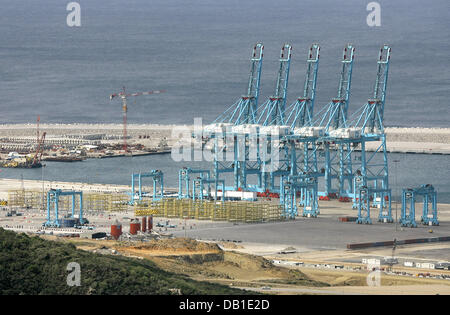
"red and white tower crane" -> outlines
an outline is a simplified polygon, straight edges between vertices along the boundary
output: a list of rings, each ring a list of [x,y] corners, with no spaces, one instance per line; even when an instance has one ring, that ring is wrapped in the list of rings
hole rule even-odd
[[[36,151],[32,161],[32,166],[38,166],[40,167],[42,155],[43,154],[45,137],[46,137],[46,132],[43,132],[41,138],[38,138],[38,141]]]
[[[138,96],[142,95],[159,94],[165,92],[165,90],[159,90],[144,92],[139,92],[135,93],[127,94],[125,90],[125,87],[123,87],[123,91],[118,93],[111,94],[110,96],[110,100],[112,100],[116,97],[120,97],[122,100],[123,125],[123,150],[128,153],[127,142],[127,98],[131,96]]]

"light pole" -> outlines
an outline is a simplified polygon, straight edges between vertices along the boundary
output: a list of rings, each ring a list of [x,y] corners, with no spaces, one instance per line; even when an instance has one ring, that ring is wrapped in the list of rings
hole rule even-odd
[[[46,209],[44,207],[45,194],[44,183],[44,167],[46,167],[45,163],[44,165],[43,163],[41,169],[42,185],[42,210]]]
[[[397,194],[398,190],[397,173],[397,163],[401,161],[399,160],[394,159],[393,161],[394,163],[394,174],[395,190],[394,194]],[[396,233],[398,230],[398,199],[395,203],[395,227]]]

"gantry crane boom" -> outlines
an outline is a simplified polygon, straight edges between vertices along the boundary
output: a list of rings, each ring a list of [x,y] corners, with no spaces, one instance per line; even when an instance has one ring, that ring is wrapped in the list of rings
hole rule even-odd
[[[310,46],[307,62],[307,69],[303,92],[302,96],[297,98],[296,102],[290,106],[292,109],[286,119],[286,123],[291,126],[291,129],[298,127],[308,126],[312,126],[312,122],[317,81],[317,77],[319,60],[320,47],[317,43]]]
[[[262,68],[264,44],[260,43],[256,43],[253,48],[251,62],[250,74],[246,94],[242,96],[239,100],[230,107],[222,114],[215,119],[213,123],[231,123],[235,125],[248,124],[255,124],[257,119],[258,102],[260,91],[260,84]]]
[[[154,94],[159,94],[165,92],[165,90],[160,90],[141,92],[127,94],[125,88],[126,87],[123,87],[123,91],[118,93],[115,93],[110,95],[110,100],[112,100],[116,97],[120,97],[122,100],[123,125],[123,148],[126,153],[128,151],[127,144],[127,98],[131,96],[149,95]]]
[[[332,99],[332,101],[325,107],[327,109],[320,119],[319,126],[325,127],[327,134],[330,129],[347,128],[347,117],[350,93],[353,63],[355,54],[355,47],[351,44],[349,44],[344,48],[341,63],[341,70],[337,97]]]
[[[280,53],[280,64],[277,77],[275,92],[265,103],[261,105],[262,109],[257,122],[262,124],[263,126],[278,125],[285,125],[285,112],[288,83],[290,64],[291,58],[292,46],[286,43],[283,46]]]
[[[360,127],[363,133],[374,133],[375,131],[382,132],[384,129],[384,112],[386,92],[389,68],[391,49],[391,47],[387,45],[383,45],[380,50],[377,62],[377,73],[374,88],[373,95],[363,107],[362,113],[356,122],[354,127]]]

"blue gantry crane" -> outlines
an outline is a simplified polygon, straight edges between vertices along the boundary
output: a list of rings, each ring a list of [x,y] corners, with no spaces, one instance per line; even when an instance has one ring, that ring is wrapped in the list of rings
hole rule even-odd
[[[254,44],[251,60],[251,65],[249,78],[247,88],[247,93],[242,97],[222,114],[214,120],[212,124],[205,126],[203,133],[213,142],[214,166],[214,178],[220,180],[221,173],[233,173],[234,177],[234,185],[226,188],[236,190],[240,187],[246,187],[246,177],[247,173],[241,169],[248,169],[248,173],[259,173],[259,166],[257,160],[251,163],[243,157],[248,156],[248,150],[239,150],[238,143],[242,143],[241,139],[237,140],[237,134],[244,137],[244,143],[249,135],[255,135],[256,131],[247,132],[231,128],[256,124],[258,118],[257,114],[258,110],[258,102],[260,91],[260,82],[262,67],[264,45],[261,43]]]
[[[234,121],[234,125],[231,129],[231,134],[233,145],[234,160],[232,165],[234,169],[233,173],[234,177],[234,189],[252,190],[257,190],[262,181],[261,168],[261,162],[259,154],[259,148],[257,142],[257,136],[259,132],[259,126],[257,125],[258,113],[258,104],[260,89],[260,81],[262,66],[263,51],[264,45],[258,44],[254,47],[250,75],[248,85],[248,90],[247,95],[243,97],[251,106],[251,110],[244,111],[244,119],[238,119]],[[247,179],[250,174],[257,175],[258,185],[249,185]],[[241,105],[240,108],[246,108]],[[227,148],[231,149],[231,146]]]
[[[191,181],[194,180],[193,175],[198,175],[198,177],[203,178],[209,180],[210,178],[210,171],[202,169],[194,169],[187,167],[185,167],[179,170],[179,180],[178,199],[188,199],[194,197],[194,185],[191,186]]]
[[[280,55],[275,92],[267,101],[258,107],[263,45],[254,45],[247,95],[234,104],[212,124],[205,127],[206,134],[211,133],[214,138],[214,174],[217,179],[221,173],[232,172],[234,176],[234,185],[226,190],[248,190],[260,192],[280,193],[280,202],[285,205],[286,215],[290,217],[297,214],[297,197],[304,208],[302,214],[314,217],[319,213],[317,198],[318,193],[326,199],[339,196],[341,201],[349,201],[353,197],[354,207],[359,209],[359,223],[370,223],[370,207],[377,206],[381,210],[377,220],[383,222],[392,222],[391,205],[391,191],[389,187],[386,142],[383,123],[386,92],[391,49],[387,44],[381,47],[377,63],[377,73],[373,95],[369,99],[367,103],[349,117],[349,103],[355,48],[352,44],[347,44],[343,50],[337,96],[317,113],[313,113],[316,90],[320,48],[318,44],[311,45],[308,55],[306,77],[303,89],[303,95],[297,98],[295,102],[286,107],[292,47],[288,43],[283,45]],[[247,175],[256,174],[259,182],[254,186],[247,183]],[[365,146],[368,141],[379,144],[375,151],[368,153]],[[323,191],[318,192],[318,182],[323,177],[324,181]],[[223,158],[223,153],[227,153],[227,158]],[[274,185],[279,182],[281,186]]]
[[[377,73],[372,97],[368,101],[361,109],[355,112],[354,116],[356,117],[353,127],[361,131],[361,158],[361,171],[363,175],[364,185],[372,185],[378,189],[384,189],[389,190],[389,172],[386,145],[386,137],[384,129],[384,112],[387,84],[389,68],[391,49],[388,45],[383,45],[380,50],[377,65]],[[374,141],[380,144],[370,154],[366,152],[366,143]],[[384,205],[387,195],[381,192],[381,198],[379,202]],[[378,204],[377,195],[373,195],[374,204]]]
[[[378,194],[380,194],[383,196],[388,196],[387,201],[388,204],[383,203],[379,203],[379,210],[378,221],[386,223],[392,223],[393,221],[391,210],[391,190],[382,188],[372,187],[368,187],[365,183],[364,176],[360,175],[356,176],[355,175],[356,191],[355,195],[358,200],[357,205],[358,211],[358,215],[356,223],[361,224],[372,224],[371,215],[371,210],[373,198]]]
[[[355,130],[360,133],[359,140],[353,142],[359,144],[347,153],[350,156],[354,155],[354,148],[359,146],[360,150],[359,160],[361,167],[357,170],[359,177],[359,182],[354,181],[354,185],[353,206],[361,208],[361,198],[358,199],[359,192],[358,190],[362,187],[367,190],[366,200],[371,202],[372,206],[376,206],[380,207],[380,212],[379,221],[388,222],[393,222],[391,206],[391,190],[389,186],[389,173],[387,152],[386,145],[386,137],[384,129],[384,112],[391,48],[387,45],[383,45],[379,52],[377,63],[377,72],[375,81],[373,94],[363,106],[353,114],[354,117],[350,123],[351,130]],[[376,149],[371,152],[366,151],[366,142],[377,142]]]
[[[301,175],[290,175],[282,177],[280,185],[280,202],[284,207],[285,217],[290,218],[295,218],[298,214],[298,203],[303,205],[302,217],[316,217],[320,212],[318,202],[318,186],[317,177],[313,176],[309,177],[307,173]],[[297,197],[301,197],[301,202],[297,202]]]
[[[270,173],[271,181],[270,189],[274,186],[275,171],[266,172],[267,166],[270,162],[270,158],[265,154],[266,162],[261,160],[265,152],[260,152],[261,144],[261,126],[279,125],[284,123],[284,118],[292,47],[288,44],[283,45],[280,54],[280,62],[274,95],[267,100],[263,105],[257,107],[260,86],[263,52],[263,44],[254,45],[248,89],[248,94],[240,99],[215,120],[212,124],[205,127],[204,131],[208,137],[214,138],[214,177],[218,179],[221,173],[232,172],[234,176],[234,186],[226,188],[235,190],[240,189],[261,191],[268,189],[267,184],[268,173]],[[256,174],[259,184],[251,186],[246,182],[249,174]],[[269,136],[265,144],[270,143],[272,128],[262,131]],[[286,169],[289,163],[284,162]],[[251,152],[256,152],[253,157]]]
[[[148,192],[143,191],[143,178],[151,178],[153,184],[152,201],[161,200],[164,196],[164,179],[163,181],[164,176],[162,170],[151,170],[150,172],[136,173],[132,173],[131,192],[131,197],[130,204],[134,204],[137,200],[139,202],[143,200],[144,197],[149,196]],[[135,186],[136,178],[138,181],[138,192],[135,191]],[[158,185],[159,187],[159,193],[158,190]]]
[[[276,179],[283,175],[288,175],[290,171],[290,165],[289,147],[283,137],[289,132],[289,126],[287,126],[285,118],[290,65],[292,53],[292,46],[286,43],[282,47],[280,54],[279,65],[274,94],[265,102],[260,106],[258,123],[260,124],[258,139],[261,145],[260,160],[261,185],[260,190],[274,192],[279,191],[279,187],[275,186]]]
[[[351,173],[351,160],[346,159],[344,164],[344,146],[349,151],[350,143],[342,143],[340,140],[342,132],[347,133],[347,121],[352,73],[355,51],[355,47],[351,44],[347,44],[343,51],[341,63],[341,69],[337,96],[317,114],[318,127],[323,127],[323,137],[321,141],[323,148],[324,168],[324,192],[321,194],[328,197],[335,194],[344,187],[344,180],[348,180],[350,187],[352,184],[352,178],[342,174],[345,167],[345,174]],[[339,179],[339,189],[333,188],[333,180]],[[353,136],[351,133],[348,138]]]
[[[422,214],[421,219],[422,224],[427,225],[433,225],[437,226],[439,223],[437,216],[437,193],[433,186],[429,184],[415,188],[403,189],[402,192],[402,202],[401,215],[400,222],[401,226],[414,227],[418,227],[415,218],[415,204],[419,196],[423,198],[423,210]],[[431,202],[431,211],[430,213],[429,205]]]
[[[287,123],[290,127],[290,134],[285,137],[289,147],[290,169],[289,175],[282,176],[280,183],[280,201],[284,206],[288,216],[297,215],[297,194],[299,193],[300,200],[299,204],[303,205],[303,216],[309,216],[316,217],[319,212],[317,199],[319,174],[317,164],[317,148],[316,144],[319,134],[315,133],[315,127],[313,127],[314,103],[316,91],[320,48],[319,44],[312,44],[309,50],[307,61],[307,68],[303,94],[288,108]]]
[[[207,198],[213,198],[216,202],[218,199],[218,192],[219,192],[218,188],[221,187],[221,201],[224,202],[225,198],[226,189],[225,188],[225,180],[221,179],[213,178],[211,179],[200,176],[194,179],[193,178],[193,182],[192,199],[194,200],[198,199],[199,200],[203,200]],[[214,190],[214,194],[215,195],[211,196],[211,184],[214,184],[215,189]]]
[[[320,134],[315,134],[313,124],[314,108],[314,104],[316,92],[320,47],[318,44],[312,44],[309,50],[307,61],[307,69],[303,92],[302,96],[297,98],[297,100],[289,107],[286,121],[290,126],[291,134],[287,136],[289,141],[291,158],[290,167],[291,174],[295,175],[300,171],[306,173],[317,172],[317,166],[316,143],[317,139]],[[297,154],[297,146],[299,143],[303,147],[303,156]]]
[[[59,202],[61,196],[72,196],[71,218],[74,219],[75,217],[75,212],[76,196],[79,196],[79,216],[78,220],[80,225],[84,224],[83,213],[83,193],[80,191],[63,191],[60,189],[52,189],[47,192],[47,221],[43,224],[48,227],[60,227],[61,223],[59,217]],[[51,211],[52,205],[53,203],[54,215],[54,219],[51,218]]]

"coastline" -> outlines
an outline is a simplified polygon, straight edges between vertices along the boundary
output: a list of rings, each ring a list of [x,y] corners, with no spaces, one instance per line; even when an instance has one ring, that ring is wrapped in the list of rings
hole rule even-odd
[[[387,141],[387,151],[393,153],[414,153],[437,154],[450,154],[450,128],[420,128],[388,127],[385,129]],[[123,131],[123,125],[111,123],[107,124],[88,124],[84,123],[64,124],[46,124],[44,123],[39,125],[40,130],[47,132],[47,138],[60,137],[66,135],[82,135],[100,133],[105,133],[120,136]],[[165,137],[167,138],[169,143],[173,143],[172,129],[182,127],[193,129],[193,125],[187,125],[139,124],[128,124],[127,127],[129,136],[134,137],[138,137],[143,134],[149,135],[152,140],[145,140],[154,143]],[[27,124],[0,124],[0,137],[34,137],[36,130],[36,124],[29,123]],[[367,150],[374,150],[378,147],[379,142],[367,142]]]

